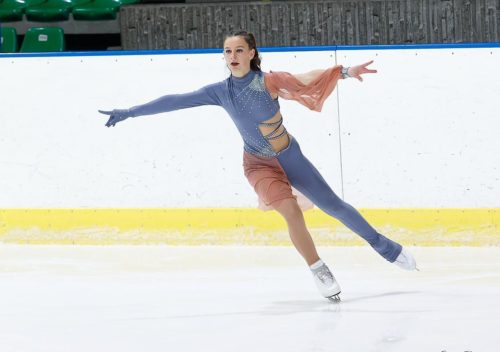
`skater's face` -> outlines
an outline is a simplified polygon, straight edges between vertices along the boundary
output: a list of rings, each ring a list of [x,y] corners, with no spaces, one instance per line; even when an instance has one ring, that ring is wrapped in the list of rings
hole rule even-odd
[[[230,70],[233,76],[242,77],[246,75],[250,70],[250,61],[254,58],[255,54],[255,50],[249,48],[249,46],[243,37],[237,36],[233,36],[226,39],[224,43],[224,56],[227,66]]]

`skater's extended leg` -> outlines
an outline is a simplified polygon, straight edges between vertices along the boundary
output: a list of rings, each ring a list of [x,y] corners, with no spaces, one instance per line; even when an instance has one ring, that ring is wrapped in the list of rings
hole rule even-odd
[[[286,198],[272,204],[273,208],[281,214],[285,218],[293,244],[306,261],[310,268],[317,286],[321,294],[325,297],[335,300],[339,300],[340,287],[335,278],[325,263],[318,256],[312,237],[307,229],[302,211],[298,205],[296,199],[292,198]]]
[[[309,266],[320,260],[311,236],[307,229],[302,211],[294,198],[286,198],[272,204],[273,208],[283,216],[287,223],[288,228],[291,240],[295,247],[305,260]]]
[[[339,198],[328,185],[324,179],[308,159],[304,157],[297,142],[292,138],[289,147],[282,153],[278,157],[281,165],[285,171],[292,185],[306,196],[317,206],[328,214],[336,218],[353,231],[362,237],[382,256],[390,262],[394,262],[401,252],[403,248],[399,244],[378,233],[362,216],[359,212],[350,205]]]

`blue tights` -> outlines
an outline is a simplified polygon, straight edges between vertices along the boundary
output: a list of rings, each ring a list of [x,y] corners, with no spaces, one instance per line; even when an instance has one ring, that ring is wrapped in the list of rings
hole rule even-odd
[[[402,250],[402,246],[395,242],[380,234],[368,223],[356,209],[338,197],[333,191],[311,162],[302,154],[300,147],[294,138],[290,135],[290,142],[289,146],[278,154],[277,158],[288,177],[291,184],[315,204],[319,208],[331,216],[339,220],[350,229],[368,242],[372,247],[376,251],[383,257],[390,262],[394,262]]]

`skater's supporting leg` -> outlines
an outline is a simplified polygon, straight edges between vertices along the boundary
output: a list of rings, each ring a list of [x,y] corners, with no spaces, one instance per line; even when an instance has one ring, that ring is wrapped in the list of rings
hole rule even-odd
[[[390,262],[394,262],[401,252],[402,248],[399,244],[378,233],[361,215],[358,211],[338,197],[328,185],[318,171],[302,153],[297,142],[292,137],[289,147],[278,156],[279,161],[286,173],[292,185],[306,196],[317,206],[328,214],[336,218],[353,231],[362,237],[382,256]]]
[[[314,243],[310,234],[306,227],[304,217],[302,212],[295,198],[287,198],[282,200],[277,201],[272,204],[273,208],[281,214],[285,219],[287,223],[290,237],[295,247],[306,261],[309,266],[318,261],[319,259]]]
[[[306,227],[302,211],[298,205],[296,199],[292,198],[287,198],[282,200],[272,203],[273,208],[281,214],[286,220],[291,238],[294,245],[299,252],[303,257],[311,269],[315,282],[321,294],[325,297],[339,301],[340,288],[334,276],[324,262],[319,258],[313,241]]]

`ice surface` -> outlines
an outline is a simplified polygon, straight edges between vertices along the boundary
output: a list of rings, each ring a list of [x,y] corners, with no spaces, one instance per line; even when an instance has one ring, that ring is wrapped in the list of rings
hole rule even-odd
[[[248,247],[90,246],[32,246],[0,245],[0,352],[155,351],[243,351],[438,351],[497,351],[500,344],[500,248],[410,248],[416,257],[421,272],[406,272],[386,262],[368,247],[324,247],[319,249],[322,257],[329,265],[342,286],[342,303],[336,305],[319,296],[306,265],[292,247]]]

